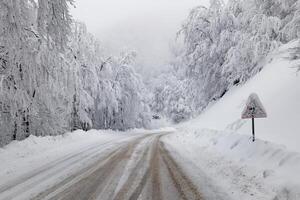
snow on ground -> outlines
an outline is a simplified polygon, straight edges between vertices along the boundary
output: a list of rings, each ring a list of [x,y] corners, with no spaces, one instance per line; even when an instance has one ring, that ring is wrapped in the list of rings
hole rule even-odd
[[[221,100],[210,105],[204,113],[197,118],[177,126],[178,132],[163,139],[167,147],[181,165],[192,177],[199,177],[199,183],[202,177],[207,177],[207,181],[217,189],[219,193],[226,193],[231,199],[256,200],[300,200],[300,147],[299,143],[300,139],[300,76],[297,75],[295,66],[300,61],[287,59],[297,42],[293,42],[283,46],[277,51],[272,53],[266,60],[266,65],[262,71],[245,84],[234,88],[225,95]],[[254,144],[251,140],[251,120],[241,120],[241,113],[248,97],[253,92],[258,94],[268,113],[268,119],[256,119],[256,135],[258,139]],[[210,191],[204,188],[206,194],[215,194],[216,190]]]
[[[156,129],[133,129],[128,132],[132,134],[134,133],[137,134],[142,134],[140,133],[147,134],[155,134],[165,132],[173,132],[177,130],[177,129],[173,127],[169,127],[168,126],[164,127]]]
[[[116,141],[126,140],[140,135],[138,130],[126,133],[119,133],[111,131],[100,131],[92,130],[88,132],[78,131],[58,136],[54,136],[40,137],[32,136],[22,141],[15,141],[0,149],[0,158],[1,162],[0,167],[0,174],[1,180],[0,185],[5,183],[30,171],[49,165],[60,158],[63,158],[77,152],[78,153],[82,150],[84,150],[93,146],[102,145],[106,144],[110,142],[116,144]]]
[[[283,46],[278,50],[272,53],[266,60],[266,65],[262,71],[245,84],[234,88],[227,93],[222,99],[212,105],[201,115],[197,118],[181,125],[181,127],[194,127],[195,129],[204,128],[223,130],[226,128],[239,133],[251,135],[251,120],[241,120],[241,113],[250,94],[254,92],[258,94],[268,114],[268,119],[256,119],[256,127],[257,137],[261,139],[284,145],[290,150],[300,152],[300,130],[299,126],[300,114],[300,75],[294,65],[299,65],[299,60],[293,61],[286,58],[290,56],[292,49],[298,41]]]
[[[248,200],[300,200],[300,144],[300,129],[298,124],[300,117],[300,76],[298,76],[294,67],[300,61],[287,59],[296,43],[294,42],[284,46],[274,53],[266,60],[267,64],[262,71],[244,85],[234,88],[219,101],[211,105],[202,115],[195,119],[177,126],[177,132],[164,137],[163,141],[170,152],[186,172],[200,188],[207,199],[221,199]],[[110,131],[97,131],[93,130],[88,132],[78,131],[55,137],[37,137],[31,136],[23,141],[14,142],[0,149],[0,175],[1,179],[0,186],[35,169],[43,169],[43,166],[49,166],[53,162],[59,162],[59,158],[67,160],[57,167],[72,167],[66,158],[76,154],[76,159],[84,159],[89,162],[88,155],[80,154],[88,149],[103,150],[111,148],[117,148],[123,142],[148,133],[174,132],[174,128],[163,128],[155,131],[133,130],[126,133],[118,133]],[[248,96],[253,92],[258,94],[268,113],[268,118],[256,120],[257,141],[252,144],[250,121],[239,119]],[[48,170],[52,173],[64,173],[63,169],[53,167]]]
[[[54,162],[83,152],[96,147],[102,148],[104,150],[114,147],[122,143],[142,136],[146,134],[155,134],[163,132],[172,132],[176,129],[168,127],[167,127],[154,130],[133,129],[126,132],[119,132],[107,130],[93,130],[86,132],[80,130],[62,135],[41,137],[31,136],[22,141],[14,141],[0,149],[0,176],[1,178],[0,185],[5,184],[9,181],[21,176],[33,170],[49,166]]]
[[[102,189],[107,198],[104,199],[110,199],[116,188],[127,188],[129,174],[131,181],[133,173],[137,176],[134,180],[134,184],[140,184],[139,180],[142,179],[148,170],[153,144],[163,134],[167,134],[175,130],[167,127],[156,130],[144,130],[140,129],[130,130],[126,132],[102,131],[93,130],[86,132],[78,131],[60,136],[37,137],[31,136],[25,140],[14,142],[0,149],[0,199],[44,199],[45,194],[45,199],[60,196],[65,197],[62,193],[72,185],[76,195],[81,186],[85,190],[80,194],[89,196],[89,187],[84,187],[83,182],[88,181],[89,184],[95,186],[95,195],[98,191],[96,186],[104,181],[99,194],[102,200]],[[99,177],[94,180],[94,176]]]
[[[178,132],[177,134],[167,136],[164,141],[177,160],[193,178],[199,171],[204,173],[200,176],[207,176],[212,183],[209,184],[219,188],[213,192],[225,193],[231,197],[228,199],[261,200],[296,200],[300,199],[300,176],[299,172],[300,166],[300,154],[296,153],[288,152],[285,147],[261,140],[252,143],[251,139],[247,136],[229,132],[202,129],[197,131]],[[203,178],[199,178],[199,182],[203,181]],[[207,188],[204,193],[208,194]]]

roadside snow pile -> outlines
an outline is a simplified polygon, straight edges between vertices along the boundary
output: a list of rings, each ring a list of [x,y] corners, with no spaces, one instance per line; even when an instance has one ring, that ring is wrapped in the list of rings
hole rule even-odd
[[[100,147],[110,143],[114,146],[125,141],[133,139],[135,137],[140,137],[145,134],[156,134],[164,132],[174,132],[174,128],[167,127],[156,130],[151,130],[135,129],[124,132],[120,132],[109,130],[92,130],[85,132],[80,130],[62,135],[54,136],[48,136],[42,137],[30,136],[26,139],[21,141],[14,141],[0,149],[0,172],[1,182],[0,184],[5,182],[5,180],[10,180],[14,177],[17,177],[29,171],[48,165],[53,162],[66,156],[74,155],[86,150],[94,146]]]
[[[195,131],[178,132],[177,134],[167,136],[164,141],[179,163],[184,167],[186,163],[192,163],[195,169],[185,169],[191,176],[195,177],[198,171],[202,171],[209,177],[215,186],[221,188],[218,192],[224,191],[231,197],[228,199],[245,200],[300,200],[300,176],[299,172],[300,166],[300,154],[287,151],[284,146],[276,145],[266,141],[258,140],[253,144],[250,136],[242,135],[229,132],[204,129],[203,130]]]
[[[190,130],[198,130],[202,128],[221,130],[225,129],[243,134],[251,135],[251,120],[241,120],[241,114],[243,109],[250,94],[254,92],[257,93],[268,113],[268,119],[256,119],[256,126],[257,138],[284,145],[291,151],[295,151],[300,152],[300,127],[299,123],[300,117],[300,75],[298,75],[296,66],[299,66],[299,60],[293,60],[292,54],[295,50],[295,48],[299,41],[295,41],[283,46],[271,54],[266,59],[266,64],[262,71],[255,76],[245,84],[231,89],[223,98],[209,106],[204,113],[197,118],[179,125],[184,131],[187,127]]]
[[[199,171],[208,176],[215,186],[218,186],[233,199],[240,200],[300,200],[300,144],[300,77],[295,66],[299,66],[300,60],[293,56],[299,41],[294,41],[282,47],[268,56],[265,61],[267,63],[260,73],[255,76],[245,84],[234,88],[228,92],[223,98],[209,106],[204,113],[197,118],[181,124],[177,126],[178,132],[177,134],[167,136],[164,140],[167,146],[184,168],[184,163],[192,163],[195,169],[185,169],[192,176],[196,176]],[[255,120],[257,140],[254,144],[251,140],[251,120],[242,120],[241,115],[249,95],[253,92],[257,93],[268,114],[268,118]]]
[[[49,165],[53,162],[63,157],[72,155],[89,148],[92,146],[99,146],[106,143],[119,141],[129,139],[133,137],[138,137],[141,133],[125,132],[127,133],[120,132],[120,133],[108,130],[102,131],[91,130],[87,132],[81,131],[77,131],[57,136],[52,136],[40,137],[32,136],[22,141],[14,141],[0,149],[0,171],[1,183],[11,180],[15,177],[19,177],[23,174],[38,168]]]
[[[94,141],[101,140],[113,139],[114,137],[111,131],[100,131],[92,130],[88,132],[83,131],[79,130],[74,132],[56,136],[46,136],[44,137],[30,136],[26,139],[22,141],[14,141],[0,149],[0,157],[1,163],[6,163],[16,158],[23,158],[29,155],[43,154],[47,151],[57,150],[61,148],[67,148],[76,145],[76,147],[81,146],[85,146],[83,145],[89,144]],[[2,167],[4,165],[0,165],[0,172]],[[120,136],[116,136],[117,139]]]
[[[133,129],[125,132],[121,132],[109,130],[91,130],[87,132],[80,130],[63,134],[65,135],[51,136],[39,137],[30,135],[27,139],[20,141],[14,141],[4,147],[0,148],[0,158],[1,162],[0,167],[0,178],[5,169],[5,168],[9,168],[8,165],[11,164],[13,165],[16,160],[20,161],[25,159],[32,158],[40,156],[44,156],[48,157],[51,155],[55,156],[61,153],[66,153],[71,152],[75,149],[77,150],[85,147],[94,143],[100,142],[115,141],[120,140],[131,137],[137,137],[141,135],[141,133],[146,134],[153,134],[165,132],[173,132],[177,129],[170,127],[166,127],[155,130]]]

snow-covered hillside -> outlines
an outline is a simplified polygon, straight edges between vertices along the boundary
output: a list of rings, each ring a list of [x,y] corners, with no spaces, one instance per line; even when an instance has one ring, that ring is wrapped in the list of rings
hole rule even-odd
[[[202,115],[195,119],[178,126],[181,127],[189,127],[193,129],[207,128],[211,129],[222,130],[226,129],[232,131],[251,136],[251,120],[241,120],[241,114],[249,95],[254,92],[258,94],[268,113],[268,119],[256,119],[256,127],[257,137],[261,139],[284,145],[291,151],[295,151],[300,152],[300,126],[299,122],[300,116],[300,77],[297,71],[296,67],[300,60],[291,60],[291,55],[298,41],[295,41],[283,46],[269,55],[265,60],[266,64],[262,71],[255,76],[245,84],[234,88],[227,93],[223,98],[218,101],[211,104]]]
[[[299,64],[299,60],[291,59],[297,43],[297,40],[282,47],[268,56],[264,69],[245,84],[232,89],[220,100],[210,105],[202,115],[195,119],[178,125],[178,132],[163,139],[165,143],[181,165],[190,175],[206,182],[203,186],[208,199],[215,199],[213,195],[223,195],[224,199],[279,200],[300,200],[300,178],[299,174],[300,164],[300,129],[299,125],[300,113],[300,78],[295,67]],[[251,120],[241,120],[241,113],[248,97],[253,91],[259,95],[268,113],[268,118],[256,120],[257,141],[253,143],[251,137]]]

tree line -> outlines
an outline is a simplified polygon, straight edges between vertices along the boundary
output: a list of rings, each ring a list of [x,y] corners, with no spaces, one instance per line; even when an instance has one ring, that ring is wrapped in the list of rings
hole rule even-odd
[[[178,33],[178,44],[174,51],[174,61],[169,65],[173,66],[168,75],[162,75],[160,83],[156,86],[152,103],[152,109],[171,118],[176,122],[180,122],[200,113],[208,106],[208,104],[219,99],[231,88],[236,85],[242,84],[248,80],[262,69],[267,55],[281,45],[299,38],[300,34],[300,0],[229,0],[226,4],[221,0],[211,0],[209,7],[200,6],[193,9],[184,23],[181,29]]]
[[[140,77],[134,70],[136,53],[129,51],[116,56],[104,57],[101,45],[88,31],[84,24],[73,20],[68,8],[74,4],[73,0],[0,0],[0,145],[6,144],[13,140],[20,140],[32,135],[40,136],[61,134],[78,129],[88,130],[92,128],[99,129],[116,129],[123,130],[136,127],[147,127],[150,121],[148,101],[145,97],[147,92]]]

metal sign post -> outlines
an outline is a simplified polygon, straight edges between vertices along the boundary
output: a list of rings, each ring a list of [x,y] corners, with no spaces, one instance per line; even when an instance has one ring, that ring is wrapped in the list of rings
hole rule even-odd
[[[250,95],[247,101],[246,106],[242,113],[242,119],[252,119],[252,130],[253,142],[255,142],[255,118],[266,118],[267,116],[267,114],[257,94],[254,93]]]
[[[255,142],[255,124],[254,119],[256,118],[252,118],[252,132],[253,138],[253,142]]]

